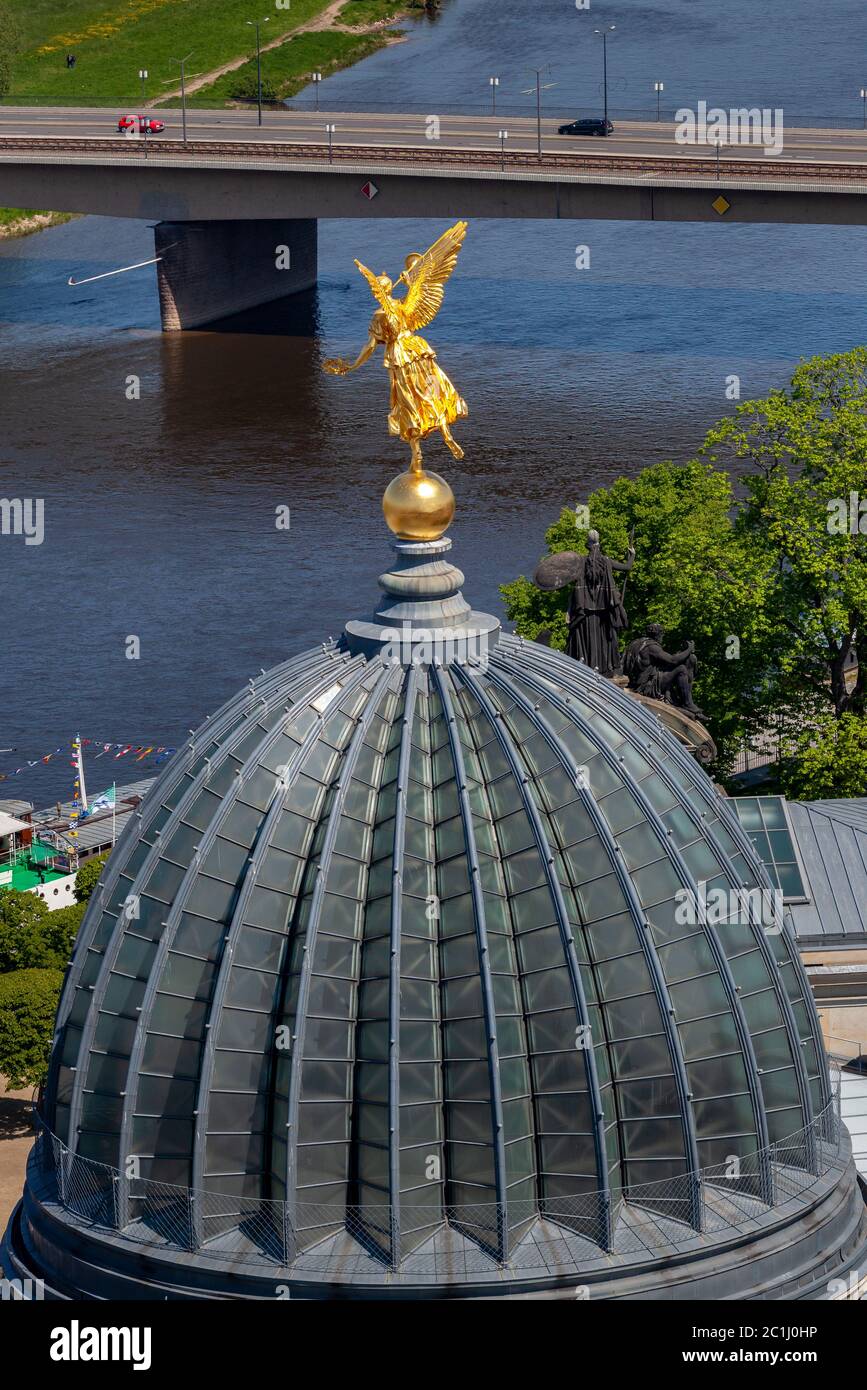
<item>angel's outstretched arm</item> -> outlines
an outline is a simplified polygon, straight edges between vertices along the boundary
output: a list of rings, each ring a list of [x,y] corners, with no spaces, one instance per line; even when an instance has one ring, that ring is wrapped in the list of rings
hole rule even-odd
[[[327,359],[323,362],[323,370],[331,374],[344,375],[363,365],[372,355],[378,346],[377,339],[371,334],[354,362],[348,362],[341,358]]]

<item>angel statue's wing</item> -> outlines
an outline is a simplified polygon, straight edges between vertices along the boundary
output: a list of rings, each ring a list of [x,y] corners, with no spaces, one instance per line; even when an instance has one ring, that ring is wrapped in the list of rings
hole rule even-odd
[[[393,318],[395,313],[395,302],[380,283],[376,275],[357,259],[355,259],[355,264],[368,283],[374,296],[389,318]]]
[[[436,241],[412,268],[404,273],[403,278],[407,286],[407,296],[399,302],[406,327],[412,331],[422,328],[433,320],[442,304],[445,284],[454,269],[460,249],[465,237],[468,225],[466,221],[459,221]]]

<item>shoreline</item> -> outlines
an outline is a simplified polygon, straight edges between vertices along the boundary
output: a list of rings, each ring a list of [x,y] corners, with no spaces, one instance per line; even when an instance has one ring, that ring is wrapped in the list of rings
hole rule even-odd
[[[279,62],[294,45],[318,39],[344,40],[353,43],[354,48],[311,57],[312,69],[329,76],[353,66],[380,50],[407,38],[406,32],[392,27],[424,12],[405,0],[398,0],[381,5],[387,12],[357,23],[348,23],[348,0],[333,0],[319,14],[263,46],[261,51]],[[187,101],[194,106],[209,105],[212,96],[218,104],[230,109],[245,103],[240,99],[222,91],[228,81],[245,73],[252,76],[256,68],[256,58],[240,57],[197,77],[187,85]],[[300,70],[286,72],[275,80],[280,89],[276,106],[291,98],[309,84],[311,68],[306,65]],[[157,110],[177,107],[181,94],[178,88],[148,100],[147,106]]]
[[[24,237],[57,225],[61,225],[81,214],[20,209],[0,209],[0,219],[4,213],[15,212],[19,214],[7,220],[0,220],[0,240]]]
[[[345,61],[337,60],[329,65],[327,75],[332,76],[339,72],[347,70],[386,48],[405,42],[409,37],[407,33],[392,30],[387,26],[383,26],[378,34],[371,31],[355,30],[336,31],[350,33],[357,37],[368,37],[378,41],[367,50],[354,56],[348,56]],[[299,79],[297,90],[288,92],[277,101],[268,101],[263,99],[263,107],[269,110],[278,112],[294,101],[300,91],[311,84],[303,79]],[[253,98],[228,97],[219,102],[220,109],[239,110],[250,109],[256,105]],[[179,109],[176,107],[155,105],[153,109]],[[189,102],[189,109],[196,109],[196,103]]]

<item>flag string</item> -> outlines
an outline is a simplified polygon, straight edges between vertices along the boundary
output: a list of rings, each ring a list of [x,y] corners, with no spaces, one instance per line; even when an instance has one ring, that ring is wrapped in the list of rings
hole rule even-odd
[[[156,763],[163,761],[177,752],[177,748],[160,745],[113,742],[84,738],[80,740],[82,752],[93,755],[94,761],[111,754],[114,761],[132,755],[130,762],[141,762],[150,757]],[[73,739],[69,745],[64,744],[6,773],[0,773],[0,783],[48,763],[58,756],[70,752],[75,753],[77,740]],[[69,764],[73,767],[78,767],[74,755]]]

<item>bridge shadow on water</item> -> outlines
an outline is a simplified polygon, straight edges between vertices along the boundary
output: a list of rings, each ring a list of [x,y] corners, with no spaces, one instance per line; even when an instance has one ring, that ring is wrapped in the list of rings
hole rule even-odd
[[[297,293],[258,307],[240,312],[202,325],[199,331],[214,333],[228,333],[258,335],[276,335],[292,337],[312,338],[318,335],[321,327],[321,317],[317,291],[312,289]]]

